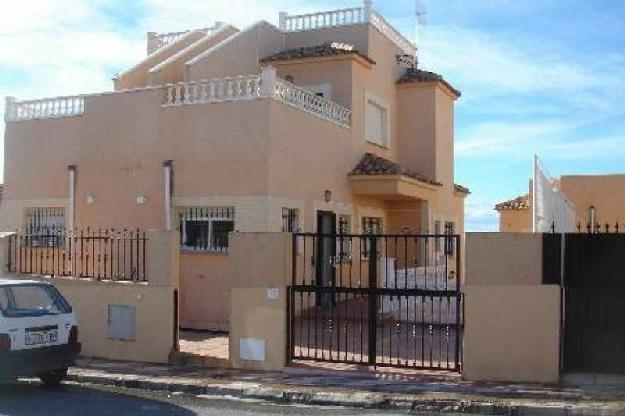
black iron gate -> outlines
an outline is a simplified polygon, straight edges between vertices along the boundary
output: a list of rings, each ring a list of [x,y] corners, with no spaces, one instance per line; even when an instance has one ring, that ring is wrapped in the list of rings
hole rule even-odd
[[[565,236],[564,277],[562,284],[564,293],[564,371],[570,371],[625,374],[625,355],[622,350],[625,345],[625,234],[607,233],[578,233]]]
[[[462,359],[463,297],[461,290],[460,237],[455,235],[293,234],[293,273],[288,300],[288,360],[308,360],[382,366],[460,371]]]

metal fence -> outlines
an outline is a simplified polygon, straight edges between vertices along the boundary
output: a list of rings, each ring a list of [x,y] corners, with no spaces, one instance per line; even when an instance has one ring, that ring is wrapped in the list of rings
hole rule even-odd
[[[463,327],[460,256],[460,239],[459,235],[293,234],[293,274],[289,294],[289,360],[310,360],[382,366],[404,367],[456,371],[461,369],[461,343]]]
[[[81,278],[94,278],[100,280],[133,281],[147,281],[146,255],[147,237],[146,232],[139,229],[93,229],[89,228],[69,230],[63,227],[29,227],[11,235],[9,239],[8,256],[8,268],[11,273],[57,276],[71,276]]]

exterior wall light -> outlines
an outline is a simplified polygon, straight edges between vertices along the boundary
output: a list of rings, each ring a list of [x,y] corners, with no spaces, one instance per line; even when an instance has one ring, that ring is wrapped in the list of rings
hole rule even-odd
[[[325,202],[330,202],[332,198],[332,192],[329,190],[325,190],[324,199],[325,197]]]
[[[89,194],[86,197],[86,202],[88,205],[92,205],[95,201],[95,199],[93,195]]]
[[[146,203],[148,199],[148,197],[143,195],[139,196],[136,199],[137,204],[142,205]]]

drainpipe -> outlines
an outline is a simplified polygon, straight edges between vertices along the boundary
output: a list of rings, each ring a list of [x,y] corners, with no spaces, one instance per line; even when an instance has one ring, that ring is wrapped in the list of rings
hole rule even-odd
[[[165,181],[164,185],[165,205],[165,231],[172,231],[172,206],[173,184],[173,160],[168,160],[163,162]]]
[[[69,165],[68,168],[69,190],[68,217],[68,229],[73,230],[75,226],[75,197],[76,175],[76,165]]]

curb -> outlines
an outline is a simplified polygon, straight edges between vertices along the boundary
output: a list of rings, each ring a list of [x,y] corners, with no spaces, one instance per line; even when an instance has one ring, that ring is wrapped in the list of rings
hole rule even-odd
[[[413,396],[388,393],[364,392],[303,392],[275,387],[217,384],[172,383],[168,381],[155,381],[132,376],[106,376],[71,374],[67,376],[67,381],[152,391],[188,394],[198,396],[205,395],[241,399],[253,399],[282,404],[299,404],[319,406],[336,406],[353,408],[383,410],[393,410],[447,414],[474,414],[516,416],[569,416],[574,415],[595,416],[610,416],[625,415],[625,404],[621,402],[585,402],[577,403],[555,402],[536,402],[492,401],[468,399],[430,398],[417,398]]]

